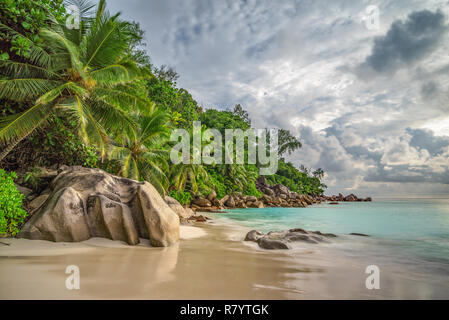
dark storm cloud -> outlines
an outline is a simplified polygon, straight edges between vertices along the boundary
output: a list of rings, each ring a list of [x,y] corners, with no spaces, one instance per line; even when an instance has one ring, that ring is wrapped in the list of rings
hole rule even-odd
[[[428,151],[432,156],[442,155],[449,146],[449,137],[438,137],[434,135],[432,131],[428,130],[407,128],[406,131],[412,137],[410,141],[409,145],[418,149],[419,150],[424,149]],[[448,160],[448,166],[449,164],[449,158]]]
[[[438,92],[438,86],[434,81],[431,81],[424,83],[421,88],[421,93],[424,99],[430,99],[434,97]]]
[[[393,72],[405,66],[413,64],[425,57],[434,51],[442,40],[447,30],[445,23],[445,15],[440,11],[432,12],[428,10],[422,10],[424,11],[414,12],[409,15],[406,21],[398,20],[393,23],[385,36],[379,37],[375,40],[371,55],[366,58],[365,64],[369,66],[379,73],[389,72]]]
[[[401,166],[395,166],[387,170],[384,168],[378,168],[375,170],[369,171],[365,177],[364,180],[368,182],[383,182],[406,183],[423,183],[427,182],[432,183],[439,183],[449,185],[449,171],[447,168],[445,171],[437,173],[433,172],[429,172],[426,168],[411,168],[407,165],[403,165]]]

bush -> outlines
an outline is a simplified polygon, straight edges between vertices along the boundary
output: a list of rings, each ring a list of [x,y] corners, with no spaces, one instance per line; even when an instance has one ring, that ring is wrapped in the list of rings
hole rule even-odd
[[[247,188],[244,193],[245,195],[252,196],[257,196],[255,197],[259,198],[263,195],[256,187],[255,183],[253,181]]]
[[[48,124],[38,129],[16,146],[0,164],[2,168],[11,171],[26,172],[33,171],[33,167],[49,167],[56,164],[74,166],[78,165],[91,168],[98,167],[100,162],[99,151],[93,146],[87,146],[77,134],[78,129],[75,121],[54,115],[49,117]]]
[[[209,178],[209,183],[210,187],[214,189],[217,194],[217,198],[220,199],[224,197],[227,193],[227,189],[225,184],[224,182],[224,178],[223,176],[218,174],[213,168],[207,167],[208,174]]]
[[[24,195],[20,193],[14,183],[14,181],[17,177],[15,172],[8,173],[4,170],[0,168],[0,235],[5,236],[11,235],[14,236],[20,231],[20,227],[27,215],[26,211],[22,207],[22,203]]]
[[[190,193],[188,192],[183,191],[179,192],[175,190],[171,190],[168,195],[173,198],[177,200],[181,205],[185,205],[190,203],[192,197]]]

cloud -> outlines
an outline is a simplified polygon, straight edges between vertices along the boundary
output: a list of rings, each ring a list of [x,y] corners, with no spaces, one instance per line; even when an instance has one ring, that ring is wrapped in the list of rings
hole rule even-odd
[[[446,136],[441,137],[435,136],[433,132],[429,130],[421,129],[417,129],[407,128],[406,131],[411,137],[410,142],[410,146],[418,149],[419,150],[426,150],[433,156],[438,156],[443,154],[448,151],[449,145],[449,137],[444,137]],[[449,158],[448,160],[448,166],[449,164]]]
[[[424,99],[430,99],[436,95],[438,93],[439,89],[437,84],[433,81],[428,81],[430,82],[423,83],[421,89],[421,93]]]
[[[375,39],[371,54],[367,57],[362,67],[368,66],[380,73],[393,73],[399,69],[407,67],[415,64],[427,56],[435,50],[443,39],[447,29],[447,25],[445,25],[445,17],[442,11],[432,12],[428,10],[413,12],[408,16],[406,21],[398,20],[393,23],[385,36],[382,36]]]
[[[443,10],[447,10],[447,0],[376,0],[380,13],[380,30],[368,30],[362,20],[368,3],[343,0],[326,1],[214,0],[207,1],[185,0],[157,1],[133,0],[108,0],[108,6],[113,11],[122,10],[124,18],[137,20],[146,31],[149,52],[155,66],[165,64],[174,67],[180,74],[179,85],[187,89],[204,108],[228,108],[240,102],[248,111],[256,128],[277,127],[285,128],[300,137],[304,147],[287,158],[295,164],[325,169],[329,193],[354,192],[362,196],[394,194],[449,194],[448,176],[449,102],[449,42],[445,41],[447,27]]]

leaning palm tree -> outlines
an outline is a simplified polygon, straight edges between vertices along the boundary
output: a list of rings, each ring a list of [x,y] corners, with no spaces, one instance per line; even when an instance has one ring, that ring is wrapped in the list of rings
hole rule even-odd
[[[170,136],[170,127],[168,115],[164,112],[151,107],[147,114],[139,116],[139,128],[133,135],[125,134],[117,136],[114,142],[109,158],[116,161],[120,164],[118,175],[137,180],[151,182],[162,195],[168,187],[168,180],[165,174],[168,170],[168,165],[167,160],[169,152],[164,148]]]
[[[60,24],[48,13],[51,27],[40,30],[40,36],[44,42],[42,46],[37,45],[5,24],[0,23],[0,31],[11,37],[20,37],[29,41],[30,55],[26,61],[0,61],[0,98],[28,104],[29,108],[23,112],[0,118],[0,144],[7,145],[0,154],[1,161],[18,143],[29,135],[38,127],[45,123],[51,114],[57,113],[77,120],[80,133],[85,142],[97,145],[104,156],[110,133],[124,132],[131,135],[137,126],[129,114],[148,105],[149,101],[136,93],[135,81],[148,75],[138,68],[135,62],[127,59],[125,52],[131,37],[129,23],[121,21],[118,14],[111,17],[105,9],[105,0],[100,0],[94,16],[83,16],[78,30],[71,30]]]

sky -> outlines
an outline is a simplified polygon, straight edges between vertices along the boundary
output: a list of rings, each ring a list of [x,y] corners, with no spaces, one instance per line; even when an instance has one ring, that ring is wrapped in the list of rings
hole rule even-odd
[[[226,109],[240,103],[249,113],[255,128],[287,128],[301,140],[303,147],[285,158],[295,164],[326,171],[327,194],[343,193],[377,197],[422,196],[449,197],[449,0],[426,1],[406,0],[377,1],[329,0],[286,1],[256,0],[108,0],[108,7],[111,12],[121,11],[124,18],[139,22],[146,35],[147,49],[154,65],[168,65],[179,73],[178,85],[188,90],[204,108]]]

